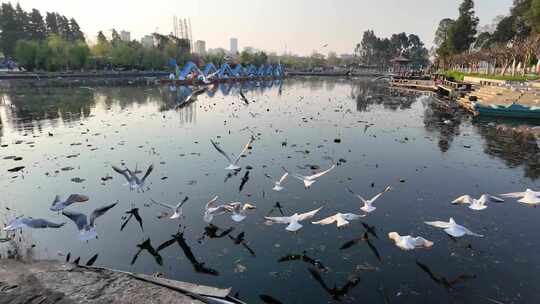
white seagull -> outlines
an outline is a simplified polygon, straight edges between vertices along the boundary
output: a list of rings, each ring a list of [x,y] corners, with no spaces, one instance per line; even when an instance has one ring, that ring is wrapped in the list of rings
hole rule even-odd
[[[535,206],[540,204],[540,191],[534,191],[530,189],[526,189],[525,192],[518,192],[502,194],[500,196],[507,198],[519,198],[518,202],[520,202],[526,204]]]
[[[311,185],[317,181],[317,179],[324,175],[328,173],[335,168],[335,165],[333,165],[328,169],[326,170],[310,176],[305,176],[295,173],[293,173],[293,177],[300,180],[304,183],[306,189],[311,187]]]
[[[389,191],[392,190],[392,186],[387,186],[383,191],[377,194],[370,199],[368,200],[365,199],[360,195],[351,190],[349,187],[345,187],[350,193],[354,195],[364,204],[360,209],[366,213],[370,213],[377,209],[373,205],[373,204],[380,196]]]
[[[24,227],[36,229],[53,228],[59,228],[63,227],[66,223],[56,223],[43,219],[35,219],[31,217],[18,217],[11,221],[7,226],[2,229],[5,231],[12,231],[21,228],[26,228]]]
[[[256,209],[256,206],[252,205],[248,203],[243,204],[239,202],[232,202],[234,203],[229,203],[227,206],[229,211],[232,212],[231,218],[236,222],[240,222],[244,220],[246,217],[246,211]]]
[[[59,195],[56,195],[54,200],[50,208],[51,211],[60,211],[71,205],[75,203],[80,203],[85,202],[89,200],[89,197],[84,195],[76,194],[71,194],[66,200],[62,201]]]
[[[487,194],[483,194],[479,199],[475,199],[473,198],[469,195],[464,195],[459,197],[450,203],[455,204],[469,204],[469,209],[476,210],[478,211],[486,209],[489,206],[485,205],[489,202],[489,203],[496,202],[504,202],[504,200],[498,197]]]
[[[397,232],[390,232],[388,235],[389,238],[395,242],[395,245],[403,250],[413,250],[419,248],[428,248],[432,247],[434,243],[431,241],[427,240],[422,237],[413,237],[409,235],[404,236],[400,236]]]
[[[95,229],[95,222],[97,218],[103,215],[112,208],[117,205],[117,202],[97,209],[92,212],[89,221],[86,215],[80,213],[74,212],[67,210],[62,211],[62,214],[72,220],[76,225],[79,231],[79,240],[83,241],[87,241],[91,239],[97,238],[98,235]]]
[[[282,184],[287,178],[289,174],[289,173],[284,167],[283,169],[285,172],[280,178],[279,180],[275,180],[273,177],[268,174],[265,173],[265,176],[270,179],[274,181],[274,187],[271,189],[278,192],[284,189],[284,188],[282,185]]]
[[[300,214],[296,213],[291,216],[287,217],[264,217],[271,223],[288,224],[285,230],[293,232],[300,230],[303,226],[299,222],[310,219],[316,215],[322,208],[322,207],[315,210],[308,212]]]
[[[241,168],[237,165],[240,159],[246,152],[255,139],[252,135],[249,141],[244,147],[238,156],[233,161],[231,157],[221,149],[217,143],[212,140],[210,140],[215,149],[226,158],[229,163],[229,166],[224,169],[229,170],[238,170]]]
[[[172,211],[171,213],[168,213],[164,216],[170,219],[177,219],[181,217],[183,213],[182,210],[182,206],[188,201],[189,197],[187,195],[184,199],[175,206],[174,206],[167,204],[154,201],[156,200],[151,199],[151,200],[154,204],[159,205]]]
[[[150,165],[142,179],[140,179],[137,175],[137,171],[136,169],[134,173],[128,168],[127,168],[123,170],[115,166],[112,166],[113,170],[118,173],[122,175],[126,178],[127,182],[127,184],[130,188],[132,190],[138,190],[143,188],[146,180],[154,168],[153,165]]]
[[[467,228],[456,223],[453,218],[450,218],[448,222],[439,221],[425,222],[425,224],[435,227],[439,228],[443,228],[446,233],[453,237],[461,237],[465,235],[469,235],[478,237],[482,237],[484,236],[473,232],[472,232],[468,229]]]
[[[312,224],[321,225],[328,225],[333,223],[336,222],[338,228],[345,226],[349,224],[349,221],[361,219],[360,218],[365,217],[365,215],[360,215],[349,213],[341,214],[343,213],[338,213],[334,215],[326,218],[319,221],[312,222]]]
[[[215,215],[221,215],[232,211],[230,207],[227,205],[221,204],[223,205],[217,205],[216,202],[218,198],[218,196],[216,196],[206,204],[205,209],[204,217],[203,218],[205,222],[210,223]]]

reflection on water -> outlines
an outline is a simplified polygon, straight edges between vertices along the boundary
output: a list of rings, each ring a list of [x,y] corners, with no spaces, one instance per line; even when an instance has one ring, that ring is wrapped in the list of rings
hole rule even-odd
[[[48,210],[56,194],[80,193],[90,196],[90,201],[73,207],[77,212],[88,213],[98,206],[119,200],[119,206],[99,219],[97,240],[78,242],[76,226],[70,222],[57,231],[35,230],[9,235],[0,232],[0,255],[6,257],[7,238],[18,237],[39,258],[65,259],[68,254],[101,266],[146,273],[161,273],[170,278],[231,288],[247,303],[280,301],[284,303],[328,303],[336,300],[346,303],[489,303],[488,298],[505,303],[538,303],[535,282],[540,279],[535,256],[540,249],[536,241],[537,212],[512,201],[494,205],[478,214],[448,203],[461,194],[501,193],[537,188],[540,171],[537,127],[473,119],[423,94],[393,89],[370,79],[291,78],[283,81],[228,83],[211,86],[193,102],[185,103],[197,88],[181,87],[136,87],[52,88],[4,93],[0,107],[0,225],[17,213],[62,222],[65,218]],[[279,216],[323,207],[319,219],[338,212],[358,212],[358,201],[345,190],[346,186],[368,196],[390,183],[395,189],[377,201],[377,211],[343,229],[306,223],[299,233],[289,233],[279,225],[266,226],[263,216]],[[204,205],[217,194],[224,203],[236,201],[257,206],[241,223],[232,222],[230,215],[216,216],[210,225],[202,220]],[[333,163],[338,166],[307,191],[301,182],[289,177],[281,192],[272,191],[273,181],[265,176],[280,176],[284,168],[303,175],[328,167]],[[454,218],[486,238],[452,240],[439,230],[427,228],[423,221]],[[124,186],[125,180],[110,168],[114,164],[142,169],[151,163],[155,168],[147,181],[148,191],[139,193]],[[433,249],[403,253],[386,237],[390,231],[422,236],[435,242]],[[246,156],[240,159],[240,172],[225,172],[226,160],[213,149],[209,139],[216,140],[225,151],[237,153],[252,135],[257,138]],[[177,202],[188,195],[190,199],[183,207],[183,216],[179,221],[162,218],[163,209],[150,202]],[[248,99],[247,104],[240,99],[241,90]]]

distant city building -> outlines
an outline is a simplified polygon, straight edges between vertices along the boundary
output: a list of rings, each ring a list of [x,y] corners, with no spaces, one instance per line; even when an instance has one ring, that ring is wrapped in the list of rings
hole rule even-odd
[[[202,40],[198,40],[195,42],[194,49],[194,53],[198,54],[203,55],[206,53],[206,42]]]
[[[354,55],[352,54],[341,54],[340,57],[342,59],[346,59],[344,60],[349,59],[353,59],[354,57]]]
[[[230,38],[230,51],[233,55],[234,54],[238,53],[238,39],[236,38]]]
[[[122,30],[120,33],[120,37],[122,41],[131,41],[131,38],[130,33],[131,32],[127,31]]]
[[[151,35],[145,35],[145,36],[141,38],[141,44],[145,47],[153,47],[154,45],[154,37]]]

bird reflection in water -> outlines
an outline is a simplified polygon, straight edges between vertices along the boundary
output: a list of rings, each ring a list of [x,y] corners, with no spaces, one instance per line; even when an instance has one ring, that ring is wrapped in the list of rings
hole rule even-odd
[[[187,243],[184,237],[183,232],[178,232],[177,234],[173,235],[171,239],[161,244],[157,249],[158,252],[176,243],[178,244],[184,253],[185,256],[192,265],[195,272],[215,276],[219,275],[218,271],[208,267],[205,267],[205,262],[199,262],[193,253],[191,249]]]
[[[202,236],[198,239],[199,243],[203,243],[206,238],[212,239],[217,238],[222,238],[226,236],[234,230],[234,226],[224,230],[215,225],[211,224],[207,225],[209,226],[204,227],[204,232]]]
[[[135,245],[139,248],[137,252],[134,256],[131,262],[131,265],[134,265],[139,256],[143,251],[147,251],[148,253],[152,255],[156,263],[161,266],[163,265],[163,260],[160,254],[159,253],[159,247],[157,251],[153,246],[152,247],[151,240],[148,238],[140,244]]]
[[[319,271],[309,267],[309,271],[314,280],[318,282],[319,284],[334,300],[339,301],[344,297],[355,287],[360,283],[360,278],[356,277],[349,278],[347,282],[341,287],[337,287],[335,284],[333,288],[328,287],[328,286],[323,279]]]

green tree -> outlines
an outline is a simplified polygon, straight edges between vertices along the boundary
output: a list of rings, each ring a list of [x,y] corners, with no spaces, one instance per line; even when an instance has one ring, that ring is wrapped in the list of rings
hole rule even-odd
[[[18,63],[27,70],[30,71],[34,70],[36,66],[36,56],[38,48],[38,42],[26,40],[18,40],[16,44],[14,52],[14,56]]]
[[[70,34],[68,38],[69,41],[85,41],[84,33],[82,32],[80,27],[76,20],[73,18],[72,17],[69,21],[69,25],[70,29],[69,34]]]
[[[517,35],[514,29],[515,17],[511,16],[507,16],[500,21],[496,27],[496,29],[491,38],[492,42],[495,43],[505,44],[511,40]]]
[[[79,41],[70,46],[68,53],[69,53],[69,59],[70,67],[74,69],[80,69],[84,67],[87,62],[88,58],[90,54],[90,50],[87,45],[87,44],[82,41],[79,40]]]
[[[46,29],[47,36],[56,35],[60,34],[59,33],[58,25],[57,21],[57,17],[56,13],[52,12],[47,12],[45,17]]]
[[[452,53],[460,53],[468,50],[474,42],[477,31],[476,29],[479,22],[479,20],[475,15],[473,0],[464,0],[459,8],[459,16],[455,23],[450,27],[448,35],[448,46]]]
[[[53,71],[65,69],[68,70],[69,68],[69,44],[63,39],[57,35],[52,35],[48,37],[47,42],[48,47],[50,50],[50,55],[47,61],[47,69]]]
[[[111,43],[113,47],[115,47],[119,45],[122,41],[120,36],[116,30],[114,29],[112,29],[112,36]]]
[[[1,7],[0,16],[0,46],[2,51],[5,56],[12,56],[14,51],[17,40],[19,40],[18,33],[18,27],[15,9],[13,7],[10,3],[2,3]]]
[[[434,44],[438,47],[440,47],[448,38],[449,28],[455,23],[454,19],[446,18],[441,20],[437,29],[435,33]]]
[[[142,48],[141,64],[144,69],[159,69],[163,67],[166,63],[166,59],[165,58],[158,49],[154,48]]]
[[[488,32],[481,32],[477,37],[475,42],[474,47],[476,50],[489,48],[492,44],[492,35]]]
[[[58,29],[60,37],[65,40],[70,41],[71,34],[71,30],[69,20],[65,16],[57,14],[57,18],[56,16],[57,21]]]
[[[116,66],[120,66],[126,68],[132,68],[138,65],[139,61],[138,60],[138,53],[135,49],[131,47],[125,42],[122,42],[115,46],[111,49],[110,54],[112,64]]]
[[[29,17],[27,13],[22,9],[19,3],[17,3],[15,10],[15,14],[16,30],[17,40],[25,39],[29,39],[30,38],[28,34],[29,24]]]
[[[42,16],[38,10],[33,8],[29,16],[28,33],[29,31],[29,39],[41,41],[45,39],[47,34],[46,32],[46,28],[45,23]]]

